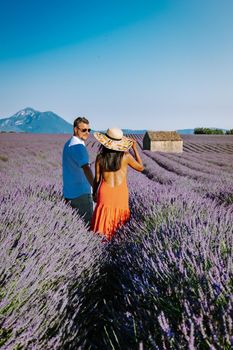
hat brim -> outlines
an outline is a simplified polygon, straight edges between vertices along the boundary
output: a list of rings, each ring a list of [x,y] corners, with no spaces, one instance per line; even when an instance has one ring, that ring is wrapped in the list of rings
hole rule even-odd
[[[97,132],[95,132],[94,135],[95,138],[106,148],[118,151],[126,151],[130,149],[132,147],[133,141],[124,136],[123,136],[121,140],[118,140],[120,141],[110,139],[107,135]]]

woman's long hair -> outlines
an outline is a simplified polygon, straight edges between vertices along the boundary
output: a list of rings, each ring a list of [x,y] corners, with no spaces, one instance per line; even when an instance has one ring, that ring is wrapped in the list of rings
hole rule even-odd
[[[103,171],[115,171],[119,170],[121,166],[121,162],[124,154],[125,153],[121,151],[117,151],[109,149],[101,145],[99,157],[101,167]]]

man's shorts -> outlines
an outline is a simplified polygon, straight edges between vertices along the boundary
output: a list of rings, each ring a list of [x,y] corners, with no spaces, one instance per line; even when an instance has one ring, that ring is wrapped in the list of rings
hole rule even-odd
[[[92,195],[90,194],[85,194],[76,198],[70,199],[65,199],[69,204],[70,202],[71,207],[77,209],[77,210],[79,214],[83,219],[85,223],[89,226],[90,226],[91,219],[93,214],[93,204]]]

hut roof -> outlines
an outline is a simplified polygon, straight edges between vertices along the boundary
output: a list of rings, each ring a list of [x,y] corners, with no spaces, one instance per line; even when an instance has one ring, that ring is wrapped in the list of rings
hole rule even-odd
[[[182,141],[182,139],[180,135],[175,131],[148,131],[145,133],[147,133],[151,141]]]

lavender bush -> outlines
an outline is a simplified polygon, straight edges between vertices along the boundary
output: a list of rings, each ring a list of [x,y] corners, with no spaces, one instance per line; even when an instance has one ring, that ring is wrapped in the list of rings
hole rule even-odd
[[[214,201],[205,200],[193,192],[191,196],[177,188],[175,192],[166,193],[166,190],[158,187],[156,205],[151,198],[152,206],[139,226],[137,215],[137,205],[133,204],[133,215],[131,226],[125,227],[123,235],[128,238],[120,242],[115,249],[118,255],[118,264],[127,278],[124,284],[125,289],[126,305],[137,335],[138,343],[143,342],[145,348],[168,349],[180,348],[199,349],[218,349],[229,348],[233,345],[232,330],[233,303],[232,292],[233,275],[232,270],[232,248],[233,244],[232,225],[232,209],[217,205]],[[132,225],[134,229],[134,236],[131,230]],[[127,250],[127,254],[122,253]]]

